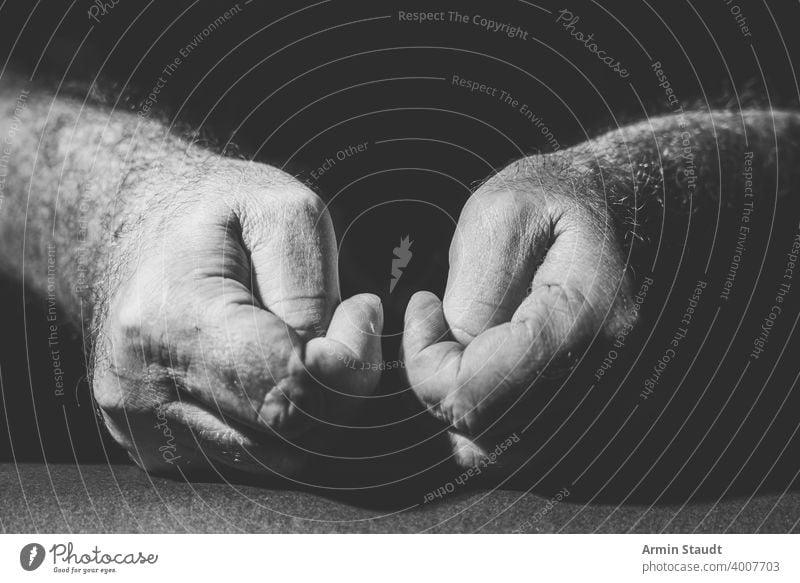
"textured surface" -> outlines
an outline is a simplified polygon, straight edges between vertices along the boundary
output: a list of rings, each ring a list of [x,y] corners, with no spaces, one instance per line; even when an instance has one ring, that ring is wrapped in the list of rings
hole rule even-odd
[[[399,510],[381,511],[365,508],[319,494],[261,487],[220,484],[190,484],[149,477],[132,466],[80,466],[32,464],[1,464],[0,469],[0,517],[4,532],[325,532],[506,532],[521,530],[528,532],[723,532],[790,532],[800,516],[800,493],[771,494],[748,499],[731,499],[720,503],[662,507],[585,505],[570,502],[568,498],[544,512],[549,501],[537,495],[505,490],[481,491],[446,496],[443,500]]]

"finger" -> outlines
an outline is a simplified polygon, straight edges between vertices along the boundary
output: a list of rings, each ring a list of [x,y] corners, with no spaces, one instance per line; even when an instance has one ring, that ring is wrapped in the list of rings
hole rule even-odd
[[[445,320],[441,301],[433,293],[425,291],[419,291],[412,296],[406,309],[402,347],[404,354],[411,355],[416,354],[428,346],[447,340],[452,340],[448,326]]]
[[[139,269],[146,281],[128,286],[133,291],[115,305],[116,340],[126,363],[116,368],[122,374],[136,369],[136,363],[147,362],[153,385],[170,385],[203,403],[226,420],[291,438],[307,430],[311,419],[324,413],[324,397],[305,363],[305,339],[323,335],[339,297],[335,266],[335,246],[329,220],[318,200],[306,189],[289,184],[279,192],[239,193],[194,210],[195,220],[184,222],[181,229],[163,233],[171,249],[186,255],[187,260],[168,265],[155,254],[156,269]],[[151,289],[158,289],[164,281],[172,283],[155,303]],[[172,276],[159,278],[159,272]]]
[[[444,313],[454,337],[463,344],[468,344],[482,331],[509,320],[527,294],[536,267],[546,249],[550,234],[550,223],[541,198],[529,193],[498,189],[490,184],[474,194],[462,212],[450,250],[450,269],[444,299]]]
[[[318,412],[316,420],[328,423],[340,423],[364,401],[363,397],[370,394],[376,388],[381,374],[380,365],[382,361],[381,336],[383,325],[383,311],[380,299],[373,294],[360,294],[343,301],[334,313],[326,337],[312,339],[306,347],[306,364],[311,374],[318,381],[323,397],[322,410]]]
[[[112,323],[103,346],[109,372],[124,381],[124,387],[116,388],[111,382],[103,395],[106,407],[147,407],[152,399],[169,400],[188,394],[228,421],[289,437],[301,431],[291,420],[295,409],[310,411],[319,409],[309,401],[320,398],[304,364],[304,343],[297,333],[281,319],[253,302],[248,290],[238,282],[224,277],[204,277],[186,284],[190,287],[177,298],[189,298],[186,306],[178,299],[164,297],[160,303],[135,301],[142,293],[128,294],[110,309]],[[276,389],[283,397],[283,407],[277,407],[274,399],[266,401],[267,394]]]
[[[185,391],[212,407],[227,419],[271,432],[288,439],[298,436],[319,423],[337,423],[357,404],[356,396],[368,394],[376,387],[380,374],[382,315],[380,299],[365,293],[342,302],[335,312],[326,338],[312,338],[305,347],[302,339],[278,317],[253,305],[225,306],[222,319],[211,309],[212,318],[203,328],[202,336],[195,344],[196,348],[183,385]]]
[[[435,342],[427,345],[423,342],[437,337],[435,330],[442,324],[410,304],[406,319],[407,330],[417,330],[409,335],[412,341],[404,343],[407,376],[410,386],[434,416],[461,432],[474,435],[484,430],[487,419],[495,419],[504,412],[497,411],[498,393],[506,394],[510,391],[506,384],[516,381],[508,375],[525,375],[520,370],[530,359],[529,352],[534,349],[533,339],[523,325],[507,323],[489,329],[478,336],[467,346],[455,341]],[[440,318],[443,311],[439,308]]]
[[[554,241],[533,279],[530,293],[519,306],[512,317],[512,322],[529,321],[537,328],[547,332],[547,336],[569,349],[577,340],[600,330],[611,334],[627,321],[631,281],[622,252],[614,242],[613,226],[590,211],[574,209],[563,214],[555,226],[553,236]]]
[[[348,299],[341,303],[335,312],[330,324],[326,337],[310,343],[309,352],[316,346],[332,349],[338,353],[347,354],[353,358],[367,362],[376,363],[381,359],[381,348],[380,339],[383,323],[383,311],[380,298],[373,294],[359,294]]]
[[[279,191],[268,190],[244,196],[237,211],[241,227],[241,234],[245,249],[249,252],[255,292],[265,308],[281,318],[304,339],[324,335],[334,308],[340,300],[337,264],[337,250],[332,221],[322,201],[311,191],[292,179],[291,183],[282,186]]]
[[[195,315],[194,325],[183,326],[170,336],[169,370],[161,372],[155,383],[173,383],[180,393],[190,395],[229,421],[287,436],[293,435],[296,430],[288,421],[296,408],[310,410],[316,408],[310,401],[315,398],[312,382],[303,363],[304,344],[296,332],[277,316],[254,305],[228,303],[223,294],[216,300],[206,304],[202,313]],[[266,399],[273,390],[283,396],[281,409],[274,399]]]
[[[280,190],[254,190],[250,181],[248,190],[214,202],[214,208],[197,208],[195,220],[184,223],[181,232],[165,233],[172,249],[181,250],[189,240],[190,261],[178,262],[177,269],[188,269],[189,278],[174,277],[182,287],[171,291],[160,310],[164,321],[156,336],[167,343],[166,357],[157,359],[176,386],[232,421],[267,430],[294,434],[302,429],[292,420],[296,411],[319,412],[321,398],[303,362],[304,340],[324,334],[339,295],[336,271],[335,243],[329,217],[320,202],[309,190],[294,183],[279,184]],[[129,306],[148,304],[128,301],[128,330],[147,329],[149,316]],[[153,357],[136,355],[149,361]]]
[[[403,348],[403,356],[406,362],[406,372],[410,386],[425,404],[430,406],[433,414],[450,424],[450,420],[441,415],[439,403],[443,400],[441,394],[446,386],[456,382],[465,346],[451,339],[444,316],[442,302],[431,292],[417,292],[411,299],[406,310],[402,344]]]

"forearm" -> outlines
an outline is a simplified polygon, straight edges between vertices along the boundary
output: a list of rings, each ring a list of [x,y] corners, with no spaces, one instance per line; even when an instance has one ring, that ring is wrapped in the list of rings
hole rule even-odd
[[[610,132],[566,150],[520,160],[502,180],[519,180],[560,196],[588,199],[598,212],[598,217],[608,217],[608,229],[614,229],[630,253],[630,264],[638,275],[649,271],[657,257],[663,269],[674,269],[680,254],[706,264],[710,253],[721,250],[714,239],[743,221],[755,230],[755,213],[763,215],[775,204],[781,205],[780,221],[796,215],[800,201],[797,196],[788,196],[800,181],[800,114],[792,112],[751,110],[742,112],[691,113],[658,117]]]
[[[225,163],[215,155],[169,134],[165,125],[128,113],[57,98],[16,85],[0,87],[0,138],[2,145],[0,228],[0,271],[4,276],[25,281],[27,288],[48,298],[48,304],[68,319],[88,325],[96,308],[100,310],[116,280],[123,276],[127,254],[137,246],[129,241],[131,232],[142,238],[142,230],[137,228],[148,212],[170,204],[170,196],[198,181],[214,166]]]
[[[662,213],[688,226],[690,216],[698,221],[713,220],[719,213],[740,215],[743,207],[768,204],[787,195],[798,183],[800,154],[797,147],[800,142],[800,114],[783,111],[751,111],[740,112],[715,112],[711,115],[699,113],[661,117],[613,132],[584,147],[584,155],[594,157],[587,162],[592,167],[595,187],[607,193],[607,198],[625,218],[629,227],[639,224],[639,236],[654,236],[660,227]]]

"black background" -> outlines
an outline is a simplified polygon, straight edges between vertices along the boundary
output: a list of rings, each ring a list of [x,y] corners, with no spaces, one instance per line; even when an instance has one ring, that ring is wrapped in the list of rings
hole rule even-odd
[[[307,182],[330,204],[339,239],[343,296],[366,291],[381,295],[388,314],[384,358],[394,358],[403,311],[410,295],[421,288],[442,293],[447,273],[447,251],[460,208],[476,185],[514,159],[552,147],[539,131],[517,111],[489,95],[472,94],[449,83],[454,74],[506,90],[541,116],[563,149],[611,128],[668,110],[650,62],[660,61],[684,107],[797,106],[798,90],[792,59],[799,54],[795,30],[800,14],[797,3],[738,2],[754,37],[743,38],[726,2],[533,2],[518,1],[441,3],[387,2],[264,3],[253,0],[193,50],[161,91],[158,109],[181,132],[194,132],[211,145],[283,167]],[[645,305],[651,324],[626,346],[625,362],[593,390],[577,415],[555,435],[553,450],[513,485],[556,490],[589,468],[580,481],[588,497],[664,500],[777,491],[794,485],[798,467],[797,341],[790,335],[797,313],[794,297],[772,334],[768,351],[739,381],[760,322],[770,307],[792,230],[768,226],[797,223],[795,207],[778,208],[768,193],[757,211],[764,228],[748,248],[731,301],[723,305],[717,297],[735,245],[735,227],[721,227],[715,246],[684,246],[687,224],[661,235],[665,244],[652,272],[657,282]],[[232,5],[222,2],[121,2],[94,24],[86,15],[91,2],[4,2],[0,8],[0,60],[9,57],[9,67],[65,94],[84,97],[89,83],[108,105],[135,111],[165,67],[199,32]],[[97,425],[85,383],[79,331],[66,365],[73,390],[54,398],[41,298],[24,294],[18,282],[4,282],[1,349],[4,415],[0,416],[0,460],[78,462],[124,461],[126,457]],[[421,436],[441,429],[417,416],[379,431],[354,429],[348,437],[354,450],[366,455],[405,450],[343,472],[371,484],[393,475],[404,477],[445,458],[444,443],[421,444]],[[643,402],[638,396],[643,381],[671,338],[695,281],[702,276],[710,253],[712,260],[699,316],[653,397]],[[466,23],[399,23],[397,10],[456,10],[514,24],[530,32],[528,40],[514,39]],[[420,412],[395,374],[387,374],[367,424],[393,423]],[[630,78],[620,79],[554,21],[562,7],[581,17],[576,29],[595,33],[595,41],[629,69]],[[393,294],[389,294],[392,249],[407,235],[413,240],[413,258]],[[368,141],[368,150],[337,164],[318,181],[309,172],[347,146]],[[562,419],[547,418],[536,427],[544,436],[557,429]],[[692,229],[703,231],[712,227],[693,222]],[[543,481],[541,467],[555,468]]]

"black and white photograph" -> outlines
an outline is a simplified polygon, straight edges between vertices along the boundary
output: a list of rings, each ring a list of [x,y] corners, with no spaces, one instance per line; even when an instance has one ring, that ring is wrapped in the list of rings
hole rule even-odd
[[[800,580],[800,561],[788,535],[800,532],[800,43],[800,3],[793,0],[573,0],[393,1],[307,0],[0,0],[0,533],[0,578],[111,576],[115,580],[248,575],[225,565],[243,544],[240,569],[270,569],[266,546],[284,566],[335,580],[407,580],[411,576],[639,579]],[[507,537],[370,537],[379,534],[514,534]],[[293,538],[282,535],[352,534],[369,536]],[[354,552],[359,547],[376,562],[367,569]]]

